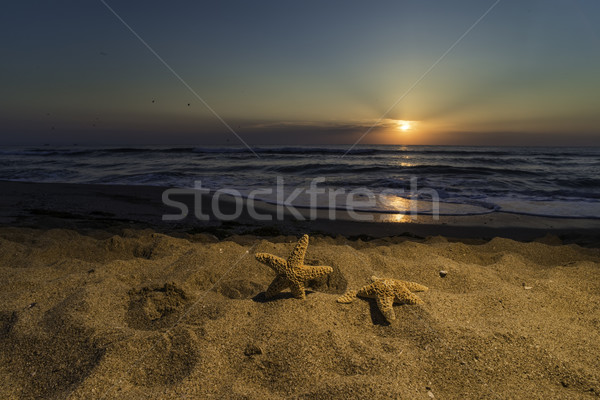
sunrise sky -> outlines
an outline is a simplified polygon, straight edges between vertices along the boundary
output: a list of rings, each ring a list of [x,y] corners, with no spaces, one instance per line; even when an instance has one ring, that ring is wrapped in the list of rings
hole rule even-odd
[[[371,144],[600,145],[600,2],[593,0],[501,0],[494,8],[495,0],[450,1],[325,2],[229,1],[210,3],[187,1],[105,1],[186,83],[187,87],[100,1],[39,1],[6,2],[0,17],[2,60],[0,64],[0,144],[240,144],[238,139],[190,90],[195,91],[238,135],[250,144],[352,144],[377,123],[360,143]],[[469,29],[473,28],[440,61],[440,57]]]

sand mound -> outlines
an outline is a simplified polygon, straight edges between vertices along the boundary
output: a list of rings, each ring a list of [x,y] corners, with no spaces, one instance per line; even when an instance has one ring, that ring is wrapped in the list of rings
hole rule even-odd
[[[308,264],[333,266],[334,273],[309,283],[306,300],[300,302],[284,292],[268,302],[261,296],[275,274],[252,257],[253,252],[267,252],[286,257],[297,238],[280,236],[270,241],[244,235],[221,241],[197,233],[184,240],[146,230],[127,230],[118,235],[96,232],[92,237],[68,230],[6,229],[0,231],[0,398],[86,399],[91,398],[237,398],[241,399],[424,398],[598,398],[600,390],[600,250],[559,244],[554,237],[526,244],[503,239],[467,244],[438,237],[417,241],[394,237],[368,241],[312,237],[306,258]],[[396,320],[387,324],[373,300],[359,299],[350,304],[335,303],[340,293],[366,285],[372,275],[409,280],[428,286],[430,290],[419,294],[425,304],[417,306],[395,305]]]
[[[127,324],[134,329],[153,330],[165,329],[173,326],[185,308],[188,301],[185,292],[173,283],[168,283],[160,287],[149,288],[145,287],[140,290],[134,290],[130,291],[130,301],[126,319]]]
[[[22,398],[61,398],[65,396],[86,379],[103,356],[105,349],[94,342],[92,330],[86,328],[78,321],[73,311],[81,306],[82,297],[79,292],[69,296],[40,315],[39,322],[35,328],[26,328],[27,321],[37,305],[22,311],[3,312],[3,326],[0,344],[3,368],[9,371],[13,381],[9,393]]]

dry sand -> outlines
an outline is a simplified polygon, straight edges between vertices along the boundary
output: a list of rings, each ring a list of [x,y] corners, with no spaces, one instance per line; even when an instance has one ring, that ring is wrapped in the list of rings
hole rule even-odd
[[[124,229],[119,232],[16,228],[0,227],[0,398],[94,399],[197,398],[266,399],[293,398],[320,399],[343,398],[474,399],[515,398],[595,398],[600,397],[600,249],[561,244],[559,238],[547,237],[541,242],[523,243],[505,239],[453,242],[439,236],[426,239],[384,238],[366,242],[312,236],[306,263],[333,266],[333,275],[312,284],[305,301],[292,299],[287,292],[268,302],[261,295],[275,275],[270,269],[254,260],[253,253],[258,251],[287,256],[297,238],[289,235],[263,239],[253,236],[233,236],[221,241],[207,234],[169,236],[149,230]],[[348,288],[362,287],[371,275],[409,280],[426,285],[431,289],[418,295],[425,303],[419,306],[395,305],[396,321],[387,325],[372,300],[358,300],[351,304],[337,304],[335,299]],[[445,279],[438,271],[447,270]]]

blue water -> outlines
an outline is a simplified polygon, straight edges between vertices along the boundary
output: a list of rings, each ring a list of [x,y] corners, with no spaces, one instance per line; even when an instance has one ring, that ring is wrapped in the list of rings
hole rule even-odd
[[[260,159],[243,147],[152,146],[148,147],[44,147],[0,147],[0,179],[18,181],[145,185],[191,188],[199,185],[210,189],[233,188],[246,195],[253,189],[276,187],[277,176],[285,182],[285,192],[289,193],[299,187],[307,187],[313,177],[322,177],[326,180],[318,185],[323,188],[342,188],[347,191],[365,187],[379,196],[376,204],[367,208],[376,211],[397,211],[402,199],[420,199],[419,210],[424,213],[432,212],[430,191],[434,190],[440,198],[440,214],[481,214],[495,211],[561,217],[600,218],[600,148],[409,146],[358,146],[344,156],[348,146],[295,147],[261,146],[254,148]],[[262,194],[255,197],[277,203],[276,195]],[[299,195],[292,203],[302,205],[309,201],[306,195]],[[411,193],[411,178],[419,189],[429,189],[420,194]]]

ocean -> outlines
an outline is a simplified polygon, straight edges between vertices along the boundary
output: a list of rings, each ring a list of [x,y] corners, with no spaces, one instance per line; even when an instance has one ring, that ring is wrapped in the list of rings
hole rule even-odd
[[[349,146],[258,146],[253,149],[259,157],[242,147],[149,146],[121,147],[44,146],[38,147],[0,147],[0,179],[14,181],[133,185],[148,185],[184,188],[234,189],[246,196],[258,189],[255,198],[274,203],[283,201],[271,190],[281,185],[286,196],[283,200],[300,207],[309,205],[309,196],[304,192],[293,197],[294,189],[310,187],[312,179],[319,178],[315,185],[330,190],[337,189],[347,193],[354,191],[364,199],[371,192],[377,197],[374,203],[363,206],[363,210],[386,213],[405,213],[408,209],[407,201],[413,201],[421,214],[436,213],[432,200],[439,199],[439,215],[469,215],[490,213],[495,211],[562,218],[600,218],[600,148],[516,147],[410,146],[364,146],[356,147],[344,156]],[[317,196],[318,207],[325,208],[332,206],[327,194]],[[335,208],[344,208],[344,202],[336,202]]]

